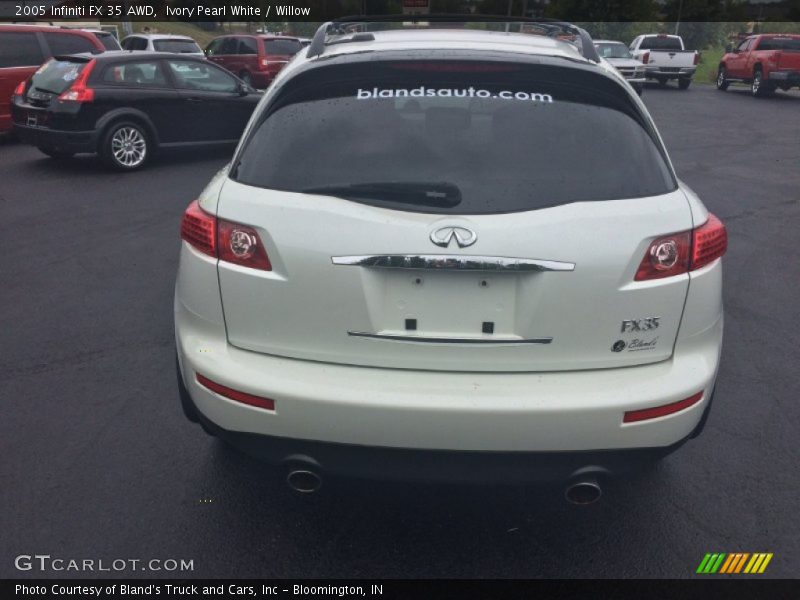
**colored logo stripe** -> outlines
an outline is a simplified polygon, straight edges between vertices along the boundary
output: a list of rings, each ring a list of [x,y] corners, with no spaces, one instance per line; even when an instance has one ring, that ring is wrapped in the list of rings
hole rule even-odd
[[[716,573],[723,561],[726,555],[725,553],[716,553],[712,554],[706,554],[696,572],[705,574]]]
[[[773,553],[732,553],[728,554],[724,553],[706,553],[696,571],[699,574],[736,574],[740,573],[753,574],[757,574],[764,573],[767,566],[773,557]]]
[[[743,573],[762,573],[765,571],[766,567],[771,560],[773,555],[772,553],[759,553],[757,554],[753,554],[752,558],[745,569]]]
[[[742,568],[750,553],[736,553],[734,554],[730,554],[720,570],[720,573],[738,573]]]

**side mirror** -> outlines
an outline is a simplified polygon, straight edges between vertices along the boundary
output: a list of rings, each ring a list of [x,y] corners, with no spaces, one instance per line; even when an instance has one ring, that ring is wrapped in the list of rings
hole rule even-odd
[[[246,85],[248,84],[240,80],[237,87],[237,91],[240,96],[244,96],[248,94],[251,90],[250,86]]]
[[[725,47],[725,51],[726,53],[730,53],[734,52],[733,45],[730,43],[728,43]]]

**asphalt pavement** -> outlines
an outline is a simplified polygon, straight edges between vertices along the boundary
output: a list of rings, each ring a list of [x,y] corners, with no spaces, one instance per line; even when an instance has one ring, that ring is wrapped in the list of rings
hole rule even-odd
[[[679,174],[726,224],[731,239],[725,262],[725,342],[714,407],[704,434],[642,476],[608,486],[600,503],[581,508],[566,504],[555,487],[491,488],[328,481],[321,494],[303,498],[287,490],[276,472],[212,439],[182,418],[176,394],[172,322],[172,292],[177,264],[180,214],[229,157],[231,149],[171,154],[137,174],[110,173],[90,156],[58,162],[11,140],[0,141],[0,573],[0,577],[86,576],[92,573],[18,571],[13,564],[18,555],[45,554],[64,559],[192,559],[194,571],[171,574],[182,577],[691,577],[706,552],[774,552],[765,577],[800,576],[800,364],[798,304],[800,277],[800,95],[795,92],[760,101],[733,87],[726,94],[697,84],[688,90],[648,88],[644,95]],[[160,576],[169,573],[122,571],[119,575]]]

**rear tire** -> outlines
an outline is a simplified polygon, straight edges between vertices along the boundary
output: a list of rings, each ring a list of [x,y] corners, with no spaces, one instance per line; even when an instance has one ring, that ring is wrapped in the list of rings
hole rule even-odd
[[[774,92],[775,88],[764,82],[762,69],[758,66],[754,71],[751,83],[751,94],[755,97],[762,98],[767,96]]]
[[[727,78],[727,71],[725,67],[721,65],[718,70],[718,76],[716,82],[716,88],[721,91],[726,91],[728,88],[730,83]]]
[[[125,171],[132,171],[143,167],[149,159],[153,151],[153,146],[146,128],[136,121],[118,121],[109,126],[102,138],[99,153],[105,163],[116,170]]]
[[[644,88],[643,84],[637,84],[633,86],[633,87],[637,94],[640,96],[643,94]]]
[[[692,78],[679,78],[678,82],[678,86],[680,90],[685,90],[689,88],[692,82]]]
[[[50,148],[44,147],[38,147],[39,150],[46,155],[54,159],[58,159],[60,160],[72,158],[74,155],[74,153],[66,151],[62,151]]]

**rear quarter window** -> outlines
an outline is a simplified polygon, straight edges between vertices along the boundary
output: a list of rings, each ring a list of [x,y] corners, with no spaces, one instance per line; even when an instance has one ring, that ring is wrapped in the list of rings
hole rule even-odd
[[[42,53],[35,33],[29,32],[0,32],[0,68],[5,68],[27,66],[36,66],[41,64],[45,58]]]
[[[96,50],[96,47],[89,39],[82,36],[68,33],[44,33],[45,39],[53,56],[60,55],[90,52]]]
[[[422,62],[373,63],[313,69],[286,84],[261,114],[239,154],[232,177],[243,183],[265,188],[315,194],[327,187],[362,186],[357,195],[341,190],[324,194],[396,209],[439,213],[476,214],[524,211],[573,202],[633,198],[664,194],[677,186],[654,131],[622,85],[596,73],[546,66],[494,64]],[[379,193],[364,196],[363,186],[386,184],[411,187],[408,198]],[[448,207],[430,205],[416,184],[430,186],[430,198],[442,190],[459,201]]]
[[[165,39],[163,40],[154,40],[153,42],[154,50],[163,52],[178,53],[199,53],[203,51],[200,48],[194,41],[189,39],[185,40],[173,39]]]
[[[264,40],[265,53],[269,55],[293,55],[299,51],[302,47],[302,44],[297,40],[285,40],[282,39],[278,40]]]
[[[128,62],[109,65],[103,72],[102,81],[107,84],[128,87],[168,87],[167,81],[159,61],[143,61],[141,62]]]

